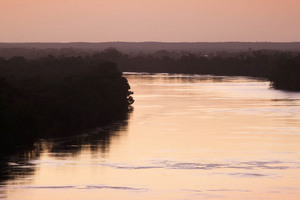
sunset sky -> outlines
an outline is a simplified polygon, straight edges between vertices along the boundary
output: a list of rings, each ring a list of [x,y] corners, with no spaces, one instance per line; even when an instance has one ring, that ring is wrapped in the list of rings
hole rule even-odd
[[[138,41],[193,42],[254,41],[262,41],[285,42],[300,41],[300,0],[104,0],[0,0],[0,42],[77,42]]]

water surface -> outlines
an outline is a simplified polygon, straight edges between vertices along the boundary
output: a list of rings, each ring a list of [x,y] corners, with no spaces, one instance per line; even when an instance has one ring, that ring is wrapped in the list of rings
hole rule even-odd
[[[228,77],[156,74],[137,74],[127,73],[127,77],[134,93],[135,102],[132,110],[126,119],[113,125],[74,137],[41,141],[35,148],[6,159],[6,171],[1,177],[0,197],[4,199],[15,200],[65,199],[63,200],[101,199],[118,200],[123,199],[144,200],[222,199],[226,200],[241,199],[279,200],[284,199],[295,200],[300,198],[300,93],[289,92],[270,89],[268,81],[244,77]]]

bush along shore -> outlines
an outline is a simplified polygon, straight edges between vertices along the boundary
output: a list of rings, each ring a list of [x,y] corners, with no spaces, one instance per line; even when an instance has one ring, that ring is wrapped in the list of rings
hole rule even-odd
[[[79,133],[83,130],[105,125],[121,118],[126,114],[130,105],[134,102],[127,79],[122,74],[114,63],[90,56],[84,57],[58,57],[50,56],[34,60],[28,60],[22,57],[15,57],[8,59],[0,59],[0,154],[6,151],[10,151],[19,146],[31,144],[38,138],[52,136],[50,137],[62,136]]]

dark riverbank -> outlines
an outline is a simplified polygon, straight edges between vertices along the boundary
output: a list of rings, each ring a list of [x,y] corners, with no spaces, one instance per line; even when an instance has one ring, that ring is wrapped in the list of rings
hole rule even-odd
[[[152,54],[144,54],[129,56],[115,49],[111,48],[96,54],[101,58],[107,58],[112,61],[117,63],[120,67],[121,71],[134,72],[168,73],[199,74],[205,75],[238,76],[246,76],[267,78],[270,82],[270,86],[276,89],[279,89],[295,91],[300,91],[300,52],[295,52],[276,51],[266,50],[252,51],[252,50],[237,52],[228,52],[224,51],[218,52],[211,52],[207,54],[202,52],[194,53],[182,51],[183,52],[158,51]]]
[[[295,47],[300,43],[177,43],[105,43],[64,43],[60,44],[52,43],[40,43],[36,44],[32,43],[16,44],[4,44],[0,45],[0,63],[5,59],[10,59],[16,56],[22,56],[28,59],[39,59],[48,55],[53,55],[59,58],[68,57],[72,57],[74,63],[81,59],[106,60],[117,63],[121,71],[136,72],[171,73],[204,74],[231,76],[242,76],[263,77],[269,79],[273,88],[287,90],[300,91],[299,63],[300,57],[299,49]],[[114,48],[104,49],[111,46],[119,48],[122,52]]]
[[[12,48],[13,46],[4,48],[0,48],[0,56],[5,57],[0,60],[11,59],[15,56],[23,56],[27,58],[36,59],[51,54],[58,58],[72,57],[69,61],[74,63],[81,60],[104,60],[108,60],[112,62],[117,63],[121,71],[136,72],[171,73],[200,74],[206,74],[228,76],[242,76],[261,77],[269,79],[273,88],[287,90],[300,91],[300,79],[299,75],[300,61],[300,54],[297,49],[286,51],[283,44],[277,43],[278,47],[271,46],[253,43],[244,45],[238,43],[234,44],[215,44],[220,48],[208,48],[215,46],[212,44],[197,44],[199,45],[186,43],[185,46],[176,46],[180,49],[173,48],[167,48],[169,44],[164,48],[168,50],[157,50],[157,48],[163,49],[163,43],[150,51],[146,49],[141,49],[137,51],[130,48],[126,50],[120,47],[122,52],[114,48],[102,49],[92,48],[88,49],[81,46],[68,46],[68,43],[61,46],[44,46],[44,49],[40,46],[31,46],[35,48],[23,48],[26,46],[14,46],[19,48]],[[242,45],[244,48],[234,50],[230,49],[230,45]],[[273,50],[253,50],[259,48],[265,47]],[[246,48],[247,45],[254,45],[252,49]],[[114,43],[107,43],[103,48],[110,44],[114,47]],[[279,48],[282,47],[282,50],[274,50]],[[196,45],[194,49],[192,45]]]
[[[38,138],[51,136],[53,137],[78,133],[83,130],[105,125],[121,118],[128,110],[128,106],[133,103],[129,84],[115,64],[93,57],[63,57],[57,58],[49,56],[35,60],[27,60],[22,57],[14,57],[10,59],[0,59],[0,109],[1,113],[0,120],[0,146],[1,152],[13,150],[17,145],[29,145]]]

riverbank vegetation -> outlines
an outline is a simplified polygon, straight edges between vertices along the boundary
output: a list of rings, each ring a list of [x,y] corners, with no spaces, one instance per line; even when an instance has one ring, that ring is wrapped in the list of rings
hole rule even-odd
[[[50,54],[57,58],[61,58],[65,60],[72,58],[72,62],[76,62],[80,59],[87,60],[107,60],[116,63],[121,71],[136,72],[165,73],[207,74],[229,76],[242,76],[261,77],[269,79],[272,87],[276,89],[281,89],[299,91],[300,77],[299,69],[300,51],[260,50],[251,50],[253,49],[235,51],[199,50],[161,50],[153,52],[142,51],[136,52],[130,52],[124,53],[114,48],[110,48],[100,51],[93,49],[67,48],[51,48],[47,49],[21,48],[0,48],[0,60],[8,59],[21,55],[28,59],[36,59],[42,57],[46,59],[45,55]]]
[[[58,57],[49,56],[34,60],[28,60],[22,57],[13,57],[9,59],[0,59],[0,147],[1,151],[11,149],[18,145],[29,144],[37,138],[51,136],[59,136],[77,133],[82,130],[105,125],[122,117],[128,110],[128,106],[133,103],[132,93],[127,80],[117,68],[116,64],[104,60],[96,57]]]
[[[270,86],[276,89],[280,89],[296,91],[300,91],[300,52],[289,52],[265,50],[255,51],[250,50],[242,52],[228,52],[224,51],[218,52],[213,52],[206,54],[200,52],[196,53],[186,52],[178,52],[158,51],[152,54],[144,54],[132,56],[128,56],[115,49],[110,48],[96,55],[100,57],[104,57],[119,64],[121,71],[136,72],[169,73],[200,74],[205,74],[227,76],[246,76],[266,78],[266,79],[270,80]]]
[[[125,54],[112,47],[100,52],[76,51],[72,49],[57,50],[51,49],[58,54],[38,58],[33,60],[19,56],[17,51],[10,52],[13,57],[0,58],[0,149],[7,149],[22,144],[27,144],[38,138],[49,135],[58,136],[78,132],[84,129],[104,125],[117,119],[127,110],[129,105],[133,103],[129,84],[120,71],[137,72],[165,73],[206,74],[228,76],[247,76],[267,78],[272,88],[296,91],[300,91],[300,52],[289,52],[265,50],[256,51],[230,52],[223,51],[213,52],[167,51],[163,50],[152,53]],[[23,54],[27,49],[22,49]]]

